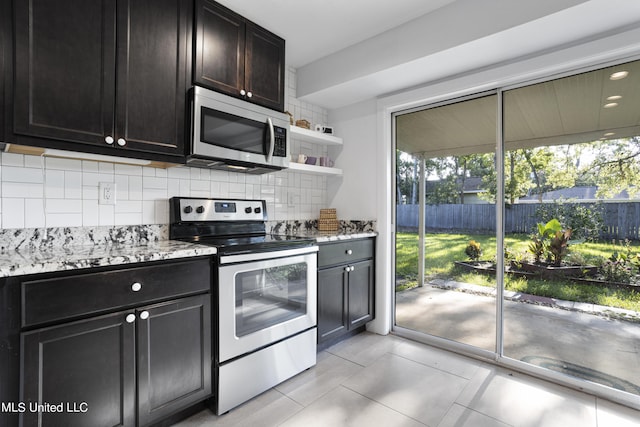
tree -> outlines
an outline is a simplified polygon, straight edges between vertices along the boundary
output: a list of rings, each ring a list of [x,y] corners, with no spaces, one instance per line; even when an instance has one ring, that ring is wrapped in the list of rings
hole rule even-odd
[[[579,185],[598,186],[597,197],[611,197],[626,189],[630,197],[640,194],[640,154],[640,136],[631,138],[554,146],[546,146],[506,151],[504,161],[505,203],[515,203],[519,197],[530,195],[538,195],[540,202],[543,193],[554,189],[569,188]],[[486,191],[479,196],[488,201],[495,202],[497,189],[496,182],[497,176],[494,163],[495,153],[478,154],[432,158],[425,161],[426,176],[438,178],[427,183],[427,204],[464,203],[464,183],[470,177],[482,177],[482,188]],[[411,161],[398,157],[398,201],[403,194],[408,202],[415,203],[417,199],[417,190],[419,167],[419,162],[415,159]]]
[[[410,202],[410,198],[415,179],[414,175],[414,171],[416,167],[416,159],[396,149],[396,191],[397,203],[402,205],[403,202]]]
[[[640,136],[630,138],[604,141],[594,143],[593,145],[597,154],[594,161],[591,166],[595,174],[598,187],[597,197],[611,197],[625,190],[626,190],[630,197],[640,194],[640,186],[637,185],[640,180]]]

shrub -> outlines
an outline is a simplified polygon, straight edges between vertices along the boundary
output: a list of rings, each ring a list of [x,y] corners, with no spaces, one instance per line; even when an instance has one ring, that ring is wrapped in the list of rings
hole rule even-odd
[[[612,254],[600,267],[600,271],[605,280],[614,282],[625,283],[631,283],[637,279],[637,275],[640,274],[640,254],[632,255],[630,242],[626,239],[621,250],[615,250]]]
[[[480,243],[475,241],[476,240],[471,240],[465,249],[465,253],[472,261],[476,261],[481,257],[482,253],[482,251]]]
[[[563,260],[567,255],[572,232],[571,228],[564,229],[558,219],[553,218],[545,224],[537,223],[537,233],[531,236],[531,241],[529,245],[529,251],[533,254],[535,262],[539,263],[544,255],[546,261],[551,263],[556,266],[560,266]]]
[[[549,204],[544,204],[536,209],[535,217],[544,223],[554,218],[558,220],[565,229],[571,228],[573,237],[577,239],[582,239],[590,241],[597,240],[604,229],[604,223],[601,205],[597,203],[590,206],[582,204],[566,202],[559,200]]]

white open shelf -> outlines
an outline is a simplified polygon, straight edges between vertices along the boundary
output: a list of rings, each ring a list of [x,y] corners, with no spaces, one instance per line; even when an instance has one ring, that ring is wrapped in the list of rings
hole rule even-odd
[[[290,162],[289,169],[291,170],[304,172],[309,173],[338,176],[342,176],[342,169],[335,168],[331,167],[317,166],[313,165]]]
[[[327,134],[324,134],[316,131],[303,128],[295,126],[290,126],[291,137],[305,141],[320,144],[339,146],[343,144],[342,138]]]

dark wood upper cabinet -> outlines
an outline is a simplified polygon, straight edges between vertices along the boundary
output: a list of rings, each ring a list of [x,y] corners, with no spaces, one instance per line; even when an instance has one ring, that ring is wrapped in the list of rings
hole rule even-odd
[[[11,14],[9,7],[10,3],[5,1],[6,2],[0,2],[0,142],[5,141],[5,134],[6,130],[5,125],[5,119],[6,87],[5,78],[9,73],[7,72],[9,65],[8,61],[9,53],[9,41],[11,38],[11,23],[9,18]]]
[[[285,58],[285,44],[284,40],[256,25],[248,23],[246,35],[245,72],[245,86],[248,92],[252,93],[251,101],[284,112],[284,80]]]
[[[15,1],[15,67],[13,132],[17,143],[125,156],[153,158],[146,153],[179,156],[184,154],[185,101],[191,58],[191,2],[179,0],[59,0],[54,2],[43,0]]]
[[[129,26],[118,25],[117,62],[117,82],[115,134],[127,140],[127,147],[135,150],[184,155],[184,147],[186,115],[186,96],[190,80],[192,16],[192,2],[181,0],[131,0],[124,2],[127,8],[118,6],[118,23],[129,22]]]
[[[106,135],[112,135],[114,126],[115,64],[115,0],[103,2],[95,0],[80,2],[69,0],[54,2],[39,0],[15,1],[15,35],[14,132],[18,134],[102,145]]]
[[[196,0],[196,27],[195,38],[194,83],[199,85],[279,111],[284,111],[285,45],[285,41],[279,37],[228,9],[210,0]]]

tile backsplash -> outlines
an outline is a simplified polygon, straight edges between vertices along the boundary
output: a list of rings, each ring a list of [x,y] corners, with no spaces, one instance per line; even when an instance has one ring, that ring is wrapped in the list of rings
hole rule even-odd
[[[53,227],[84,227],[145,224],[165,224],[169,222],[168,199],[173,196],[246,198],[264,199],[267,203],[267,210],[270,220],[303,220],[317,218],[319,209],[327,206],[327,176],[288,171],[283,171],[261,175],[249,175],[180,166],[166,169],[91,161],[6,153],[0,153],[0,224],[2,229]],[[327,124],[328,112],[322,108],[297,100],[295,94],[296,87],[295,69],[288,69],[286,81],[286,109],[291,112],[296,120],[303,118],[313,123]],[[326,155],[327,148],[292,139],[291,154]],[[116,187],[116,205],[103,205],[98,203],[99,186],[101,182],[114,183]]]

